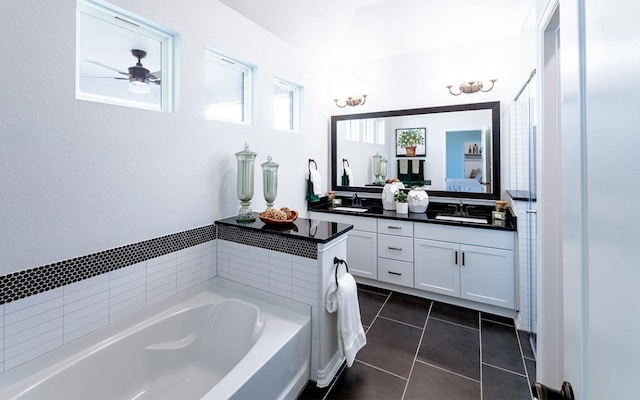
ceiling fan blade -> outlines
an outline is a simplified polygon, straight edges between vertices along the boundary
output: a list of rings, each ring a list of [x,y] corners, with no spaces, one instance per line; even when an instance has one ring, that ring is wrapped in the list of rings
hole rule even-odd
[[[101,63],[96,61],[88,60],[84,60],[86,61],[94,64],[111,70],[119,73],[125,75],[129,76],[129,74],[130,73],[119,70],[118,69]]]
[[[83,76],[79,78],[83,78],[100,79],[108,79],[125,80],[129,80],[129,78],[117,77],[97,76]]]
[[[149,81],[155,83],[159,85],[161,82],[161,71],[158,71],[148,74],[148,77]]]

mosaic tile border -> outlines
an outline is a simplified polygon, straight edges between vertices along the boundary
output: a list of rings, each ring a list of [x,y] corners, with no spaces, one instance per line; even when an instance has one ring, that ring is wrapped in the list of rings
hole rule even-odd
[[[217,236],[220,239],[229,241],[276,251],[312,259],[318,259],[317,243],[306,240],[281,236],[276,234],[219,224]]]
[[[0,305],[86,279],[115,270],[216,239],[216,226],[212,224],[201,227],[144,241],[62,261],[0,276]]]

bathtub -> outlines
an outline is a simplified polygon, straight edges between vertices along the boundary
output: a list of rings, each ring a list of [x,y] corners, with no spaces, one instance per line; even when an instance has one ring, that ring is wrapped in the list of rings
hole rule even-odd
[[[311,345],[310,312],[308,307],[223,280],[216,279],[146,310],[141,314],[116,323],[5,373],[0,378],[0,399],[160,399],[295,398],[309,378]]]

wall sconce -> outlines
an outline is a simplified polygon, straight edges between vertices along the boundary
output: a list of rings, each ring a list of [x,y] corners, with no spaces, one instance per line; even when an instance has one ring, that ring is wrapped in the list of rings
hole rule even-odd
[[[337,107],[342,108],[346,107],[347,106],[353,106],[364,105],[366,101],[367,96],[368,95],[364,94],[361,96],[358,95],[354,96],[350,96],[343,100],[345,104],[341,105],[339,103],[339,99],[334,99],[334,101]]]
[[[461,83],[459,87],[460,93],[455,93],[451,91],[452,85],[445,86],[449,89],[449,91],[452,95],[457,96],[463,93],[475,93],[479,91],[484,92],[488,92],[493,89],[496,79],[490,79],[491,85],[488,89],[484,90],[483,89],[484,84],[480,81],[470,81]]]

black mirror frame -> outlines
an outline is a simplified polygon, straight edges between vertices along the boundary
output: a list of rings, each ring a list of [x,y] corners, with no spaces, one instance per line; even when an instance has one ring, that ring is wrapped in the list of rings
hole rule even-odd
[[[440,113],[461,111],[482,110],[486,109],[491,110],[492,128],[492,171],[493,193],[480,193],[428,190],[429,196],[497,200],[501,198],[501,173],[500,116],[500,102],[491,102],[445,106],[398,110],[331,116],[330,129],[331,137],[331,182],[332,190],[337,191],[380,193],[381,187],[342,186],[338,184],[338,173],[334,170],[337,164],[337,122],[345,120],[390,117],[411,115]]]

